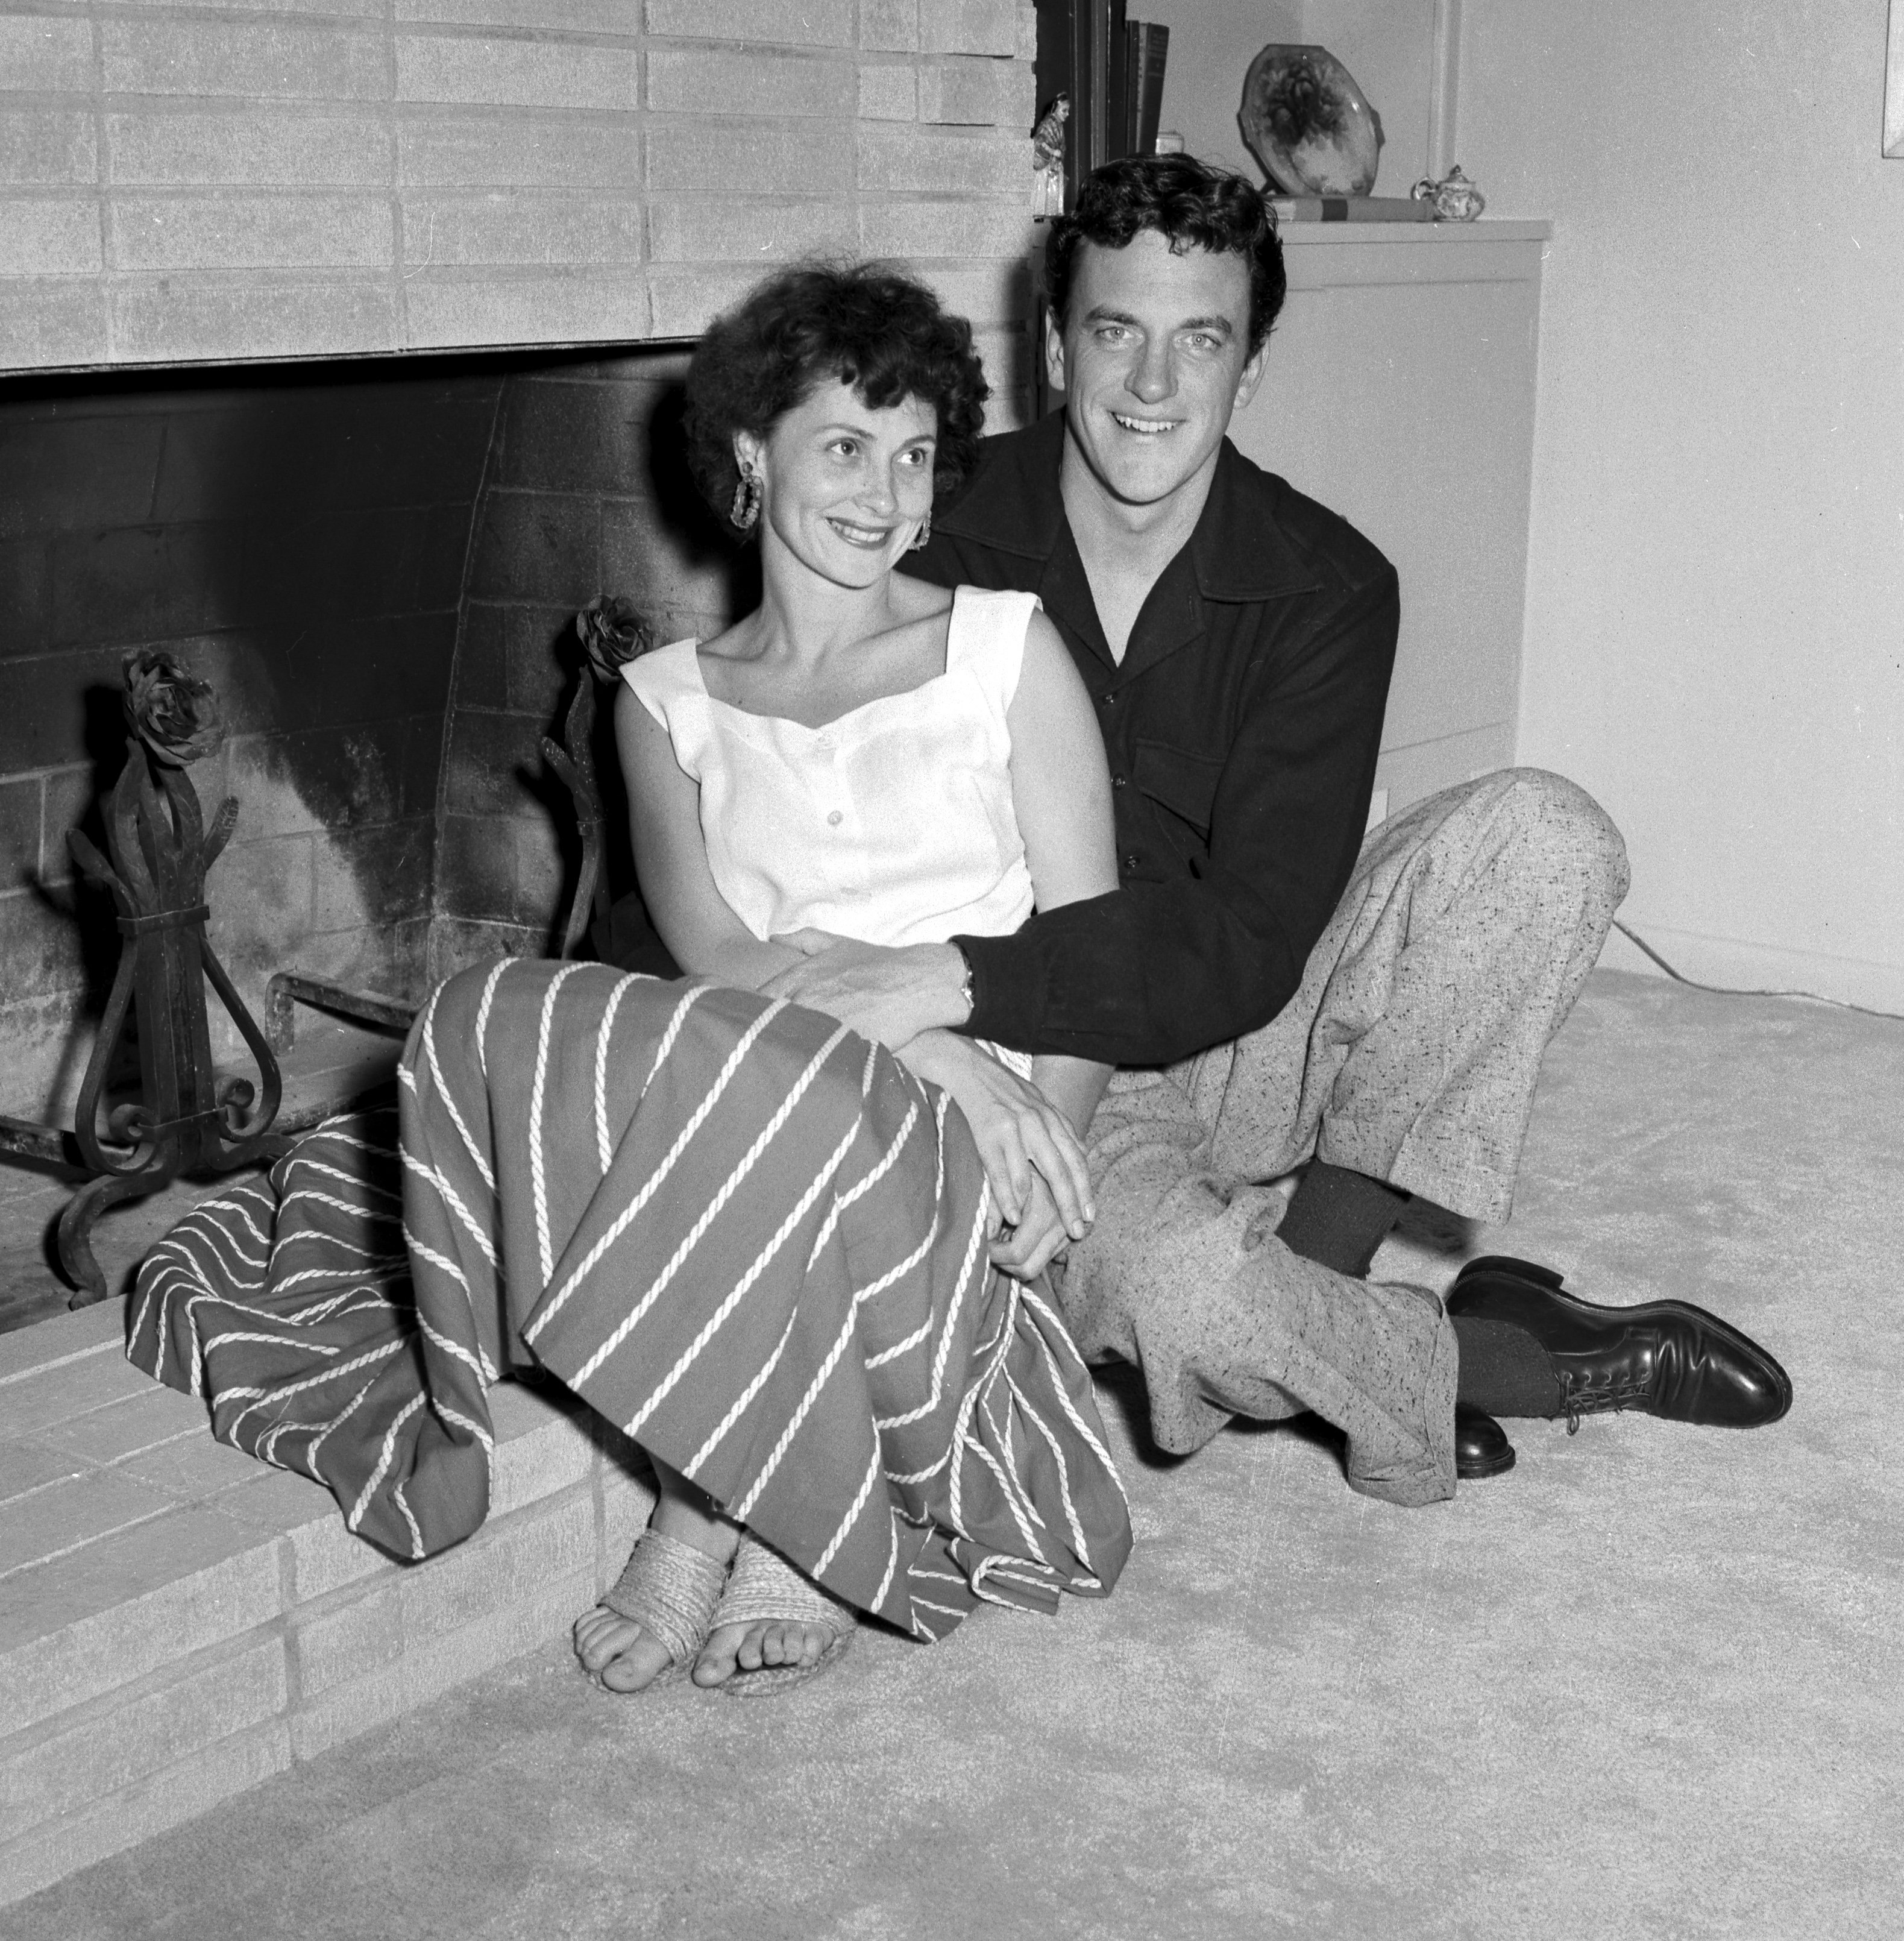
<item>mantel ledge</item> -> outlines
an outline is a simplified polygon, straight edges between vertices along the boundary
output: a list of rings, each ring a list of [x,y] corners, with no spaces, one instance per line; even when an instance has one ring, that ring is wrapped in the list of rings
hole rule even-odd
[[[1456,243],[1517,243],[1550,240],[1554,230],[1550,219],[1490,219],[1468,223],[1284,222],[1279,231],[1285,247],[1350,246],[1404,243],[1432,246]]]

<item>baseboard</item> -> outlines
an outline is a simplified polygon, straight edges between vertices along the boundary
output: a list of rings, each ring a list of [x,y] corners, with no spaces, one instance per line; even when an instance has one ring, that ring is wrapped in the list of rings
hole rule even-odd
[[[1904,1016],[1904,965],[1802,951],[1713,936],[1652,922],[1643,915],[1621,911],[1620,919],[1686,980],[1729,990],[1791,992]],[[1667,974],[1617,929],[1610,934],[1600,961],[1601,967],[1658,976]]]

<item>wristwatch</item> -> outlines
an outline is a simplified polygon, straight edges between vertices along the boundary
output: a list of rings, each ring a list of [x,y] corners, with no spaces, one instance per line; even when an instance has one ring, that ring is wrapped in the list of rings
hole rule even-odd
[[[974,973],[970,958],[958,943],[953,940],[951,946],[958,953],[962,968],[960,993],[966,1007],[964,1017],[958,1021],[960,1026],[969,1021],[975,1008]]]

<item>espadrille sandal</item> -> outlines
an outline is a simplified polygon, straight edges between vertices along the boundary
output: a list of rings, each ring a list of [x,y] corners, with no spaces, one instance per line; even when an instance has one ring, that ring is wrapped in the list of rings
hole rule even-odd
[[[728,1695],[744,1698],[776,1695],[830,1667],[848,1649],[859,1621],[853,1608],[800,1573],[777,1552],[748,1533],[742,1537],[711,1628],[783,1621],[824,1629],[830,1641],[811,1665],[766,1666],[753,1670],[738,1669],[718,1689]]]
[[[616,1582],[600,1600],[601,1605],[640,1626],[669,1654],[669,1662],[649,1683],[634,1692],[622,1693],[595,1675],[593,1681],[619,1696],[637,1696],[686,1676],[711,1629],[728,1576],[727,1567],[698,1549],[649,1527],[643,1532]]]

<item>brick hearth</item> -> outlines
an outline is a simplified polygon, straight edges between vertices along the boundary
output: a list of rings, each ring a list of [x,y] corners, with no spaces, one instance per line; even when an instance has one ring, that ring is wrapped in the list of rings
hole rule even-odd
[[[469,1542],[419,1566],[396,1565],[350,1533],[328,1492],[211,1440],[202,1404],[156,1384],[124,1359],[121,1309],[115,1302],[0,1337],[0,1906],[134,1844],[558,1634],[613,1578],[652,1504],[646,1481],[546,1399],[509,1383],[492,1392],[497,1485],[489,1521]]]

